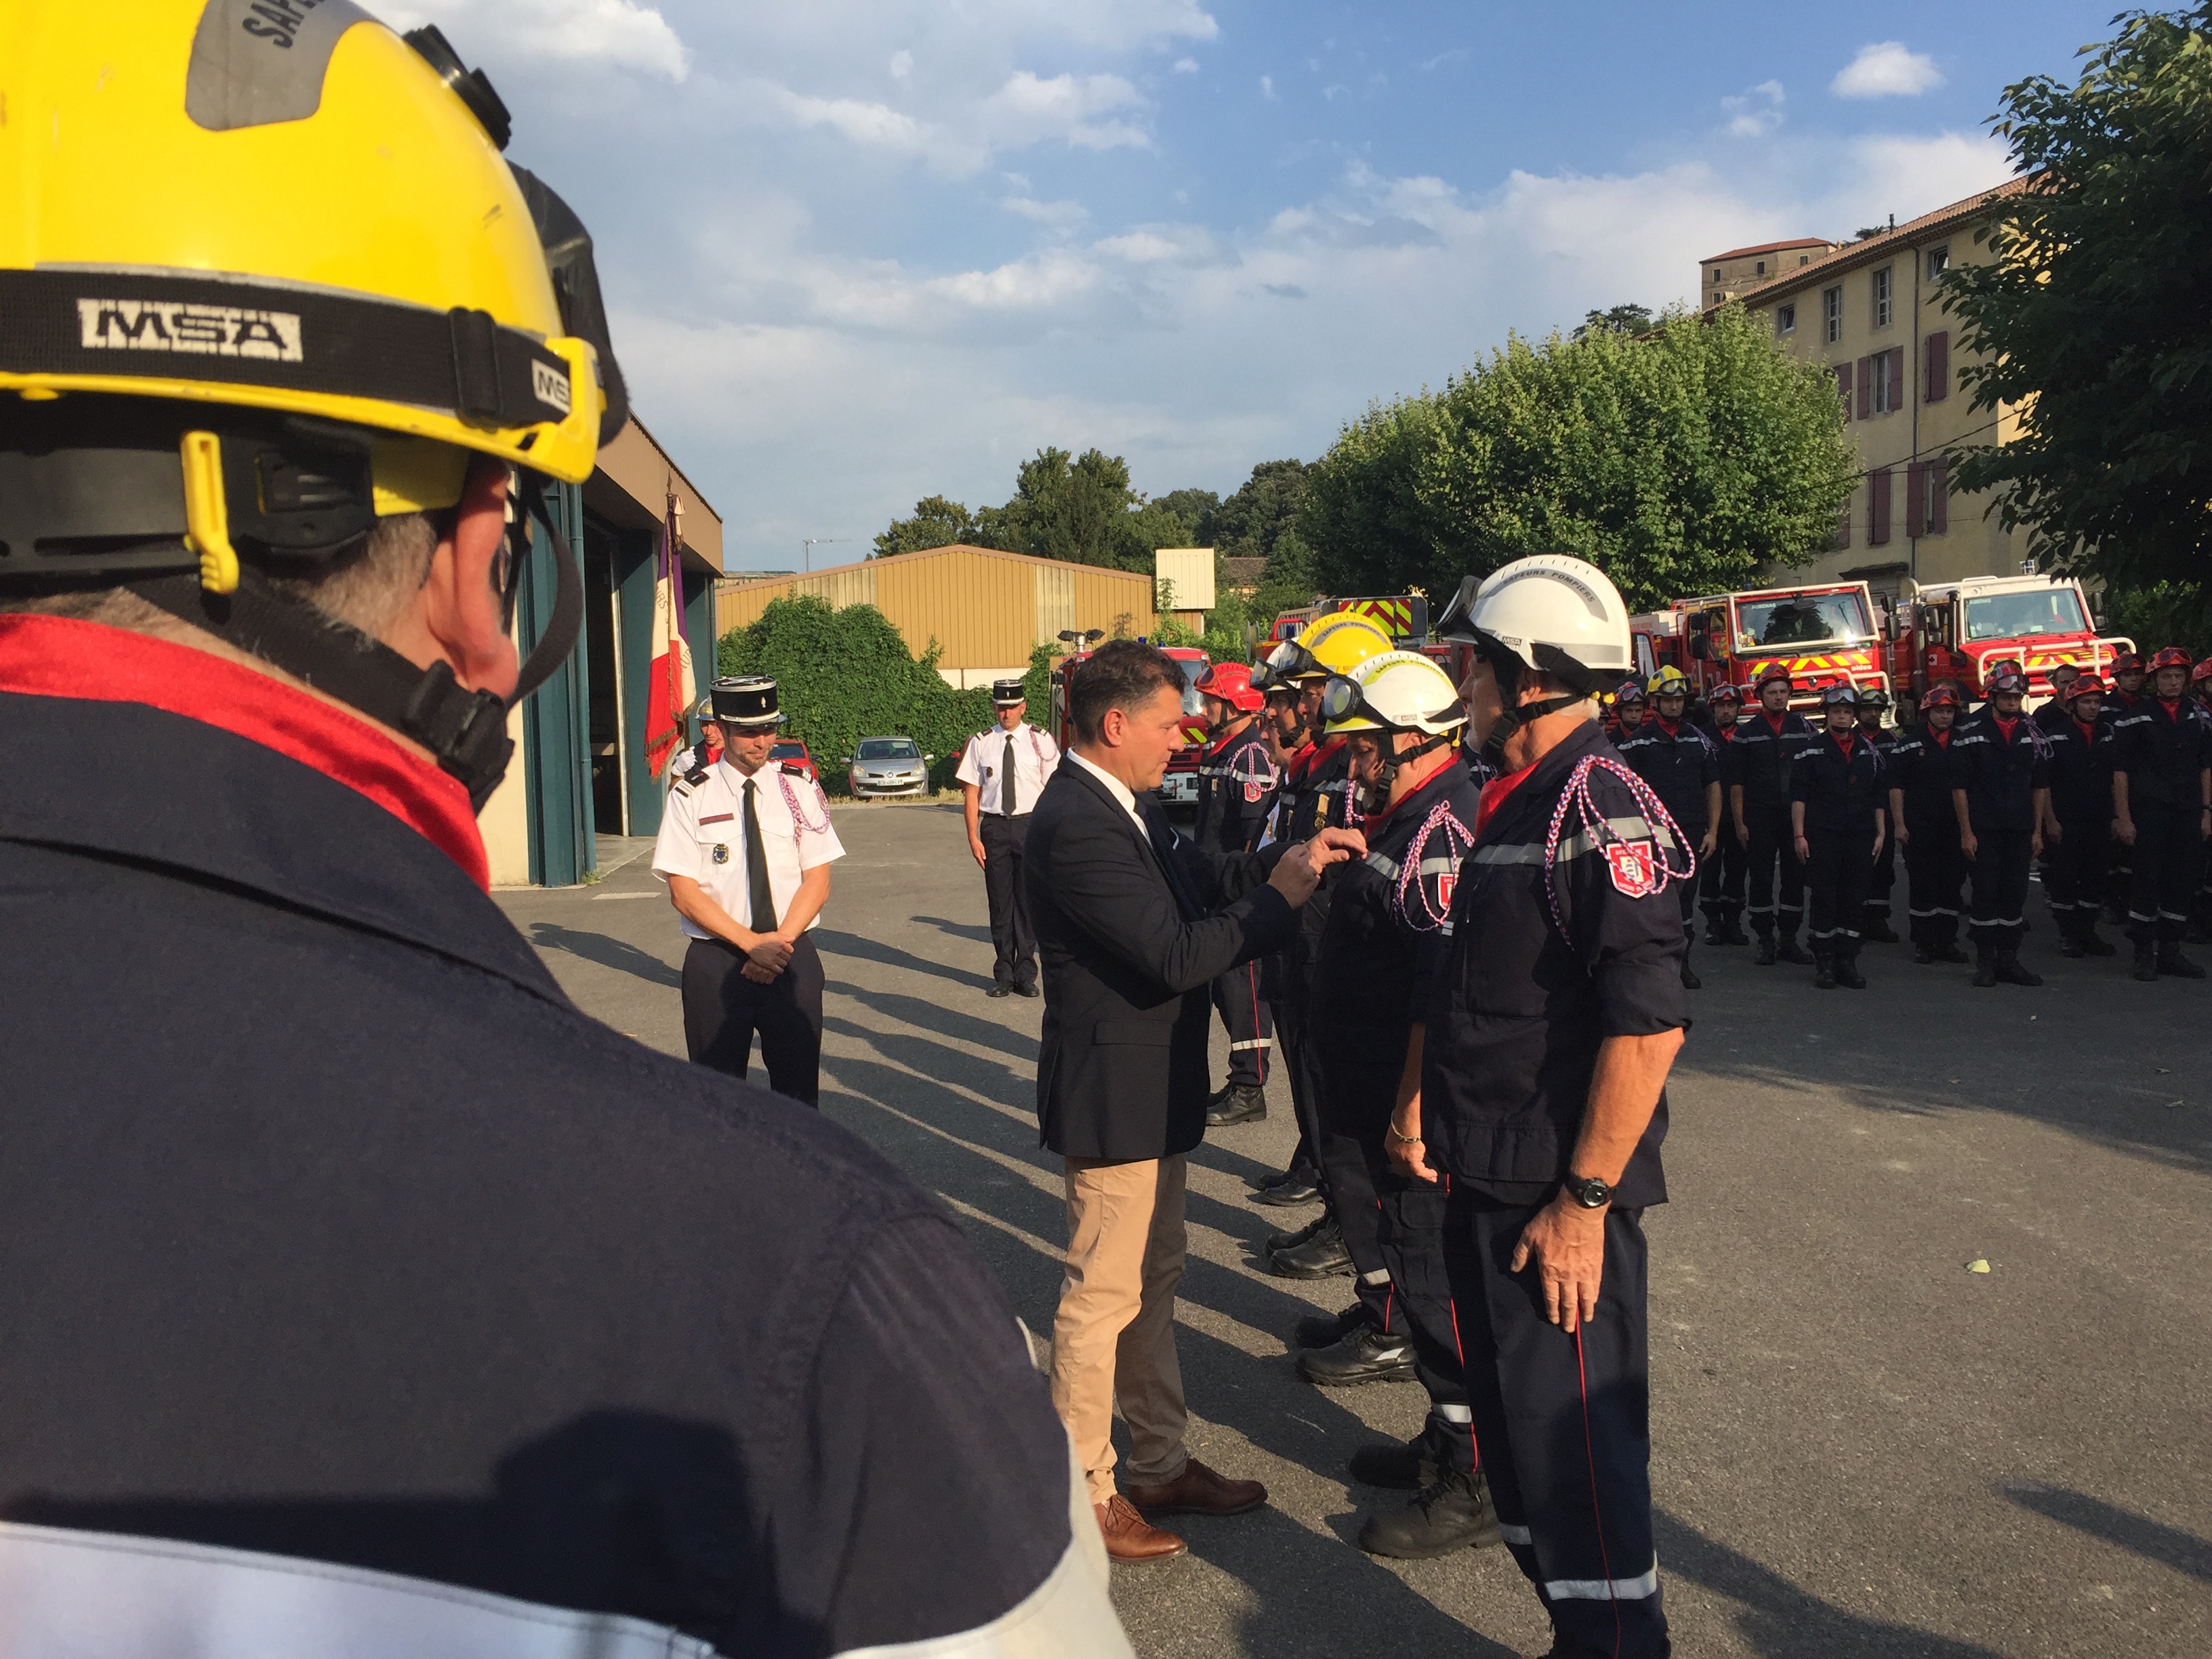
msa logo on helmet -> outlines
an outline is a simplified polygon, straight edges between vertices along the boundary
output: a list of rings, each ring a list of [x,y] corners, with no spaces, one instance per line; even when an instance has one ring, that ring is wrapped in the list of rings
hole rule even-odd
[[[533,359],[532,362],[532,392],[538,402],[560,410],[564,416],[571,410],[570,379],[556,368]]]
[[[304,362],[301,320],[297,313],[210,306],[178,301],[112,299],[78,299],[82,348],[158,351],[251,358],[295,363]]]

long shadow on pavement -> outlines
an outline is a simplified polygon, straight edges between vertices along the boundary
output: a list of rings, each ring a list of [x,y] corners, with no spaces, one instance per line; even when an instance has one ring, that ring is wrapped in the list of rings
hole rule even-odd
[[[936,927],[945,933],[986,945],[994,944],[989,926],[963,923],[939,917],[916,915],[909,919],[915,922]]]
[[[2021,1485],[2000,1487],[2000,1494],[2010,1502],[2112,1544],[2142,1558],[2205,1582],[2212,1582],[2212,1542],[2072,1490],[2050,1486]]]
[[[893,1020],[936,1034],[998,1050],[1030,1066],[1032,1093],[1038,1045],[1035,1040],[998,1022],[952,1010],[916,997],[869,989],[847,982],[833,981],[829,988]]]
[[[988,975],[980,975],[933,959],[917,956],[893,945],[824,927],[817,928],[813,935],[819,949],[829,954],[866,960],[985,989],[993,982]]]
[[[627,942],[602,934],[569,928],[553,922],[538,921],[529,923],[529,942],[541,950],[559,951],[665,987],[681,989],[682,973],[656,956]]]

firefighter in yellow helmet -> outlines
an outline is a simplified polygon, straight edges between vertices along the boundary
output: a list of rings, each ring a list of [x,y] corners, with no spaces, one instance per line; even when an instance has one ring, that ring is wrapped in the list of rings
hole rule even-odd
[[[489,898],[476,813],[505,771],[516,701],[573,649],[580,585],[542,502],[545,481],[581,482],[625,416],[586,235],[559,198],[504,157],[508,112],[434,29],[402,38],[347,0],[142,0],[100,10],[15,0],[0,15],[0,888],[10,895],[0,976],[8,1060],[0,1118],[0,1283],[16,1290],[0,1356],[10,1449],[0,1462],[0,1648],[58,1650],[96,1631],[110,1650],[492,1650],[532,1644],[822,1651],[972,1644],[977,1626],[1035,1629],[1040,1651],[1126,1654],[1067,1443],[998,1288],[932,1200],[854,1139],[782,1098],[656,1054],[580,1015]],[[520,600],[538,646],[522,667],[512,631]]]

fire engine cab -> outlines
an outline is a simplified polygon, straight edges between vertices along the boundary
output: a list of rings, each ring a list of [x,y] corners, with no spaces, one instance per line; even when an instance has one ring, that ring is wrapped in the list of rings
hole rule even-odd
[[[1398,595],[1322,599],[1311,605],[1279,611],[1270,630],[1270,644],[1295,638],[1308,625],[1322,616],[1347,611],[1366,616],[1383,629],[1399,649],[1420,650],[1425,647],[1429,623],[1428,601],[1421,593]]]
[[[1206,732],[1201,696],[1195,687],[1212,663],[1207,653],[1193,647],[1163,647],[1166,654],[1176,660],[1183,676],[1184,745],[1172,753],[1156,796],[1164,805],[1196,807],[1200,761]],[[1094,629],[1082,635],[1064,631],[1059,637],[1073,647],[1071,653],[1054,665],[1051,674],[1051,732],[1063,751],[1073,744],[1074,734],[1069,713],[1068,684],[1072,674],[1089,656],[1103,631]]]
[[[2050,697],[2049,671],[2064,663],[2107,674],[2115,655],[2135,647],[2126,637],[2099,637],[2086,597],[2077,580],[2037,575],[2014,577],[1980,577],[1920,586],[1911,599],[1898,605],[1893,655],[1899,680],[1919,693],[1942,679],[1958,682],[1970,698],[1980,698],[1991,666],[1999,661],[2017,661],[2029,678],[2029,702],[2040,703]]]
[[[1753,682],[1771,665],[1778,663],[1790,672],[1792,708],[1817,708],[1822,690],[1838,684],[1890,690],[1886,645],[1869,587],[1863,581],[1748,591],[1677,600],[1667,610],[1630,619],[1639,678],[1647,678],[1666,665],[1680,668],[1700,696],[1724,684]]]

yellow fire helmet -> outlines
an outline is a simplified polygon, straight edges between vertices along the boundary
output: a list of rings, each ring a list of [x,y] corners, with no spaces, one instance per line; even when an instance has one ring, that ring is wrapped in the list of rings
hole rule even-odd
[[[1294,640],[1280,641],[1254,672],[1252,684],[1262,691],[1325,679],[1331,674],[1347,672],[1360,661],[1393,648],[1389,636],[1367,617],[1348,612],[1333,612],[1310,623]]]
[[[1692,694],[1690,683],[1680,669],[1671,665],[1662,668],[1650,678],[1647,688],[1648,695],[1654,699],[1667,696],[1688,697]]]
[[[1324,687],[1322,710],[1328,736],[1363,731],[1407,731],[1442,738],[1464,725],[1467,717],[1448,674],[1431,659],[1421,653],[1393,650],[1364,659],[1348,673],[1332,675]]]
[[[264,613],[283,605],[254,574],[306,574],[356,548],[379,517],[455,506],[474,453],[501,459],[522,472],[519,520],[544,514],[540,477],[579,483],[628,417],[586,233],[560,198],[502,156],[510,117],[489,82],[429,27],[401,37],[346,0],[145,0],[99,20],[47,0],[0,6],[0,587],[13,592],[123,583],[198,625],[224,631],[170,573],[196,573],[198,588]],[[429,745],[477,793],[493,737],[454,703],[429,715]],[[262,616],[250,647],[395,726],[391,695],[349,692],[324,658],[306,667]],[[562,548],[556,634],[575,577]]]

